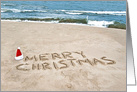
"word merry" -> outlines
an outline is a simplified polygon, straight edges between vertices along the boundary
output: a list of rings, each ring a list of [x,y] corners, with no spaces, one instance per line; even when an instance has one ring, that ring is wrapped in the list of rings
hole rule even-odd
[[[33,57],[29,57],[27,56],[25,57],[25,61],[32,60],[36,61],[40,60],[43,61],[53,59],[51,60],[62,59],[72,59],[73,58],[74,59],[76,57],[73,57],[78,55],[82,57],[82,58],[86,58],[86,57],[83,52],[84,51],[79,51],[81,52],[69,52],[55,53],[46,53],[38,55],[39,56],[34,55]]]

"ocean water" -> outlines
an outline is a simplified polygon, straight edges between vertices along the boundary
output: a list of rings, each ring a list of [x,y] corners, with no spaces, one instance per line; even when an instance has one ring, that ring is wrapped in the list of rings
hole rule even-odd
[[[126,1],[1,1],[1,19],[4,20],[14,20],[21,21],[19,20],[26,21],[41,21],[59,23],[71,23],[84,24],[92,26],[101,27],[106,27],[111,24],[113,24],[116,22],[117,22],[121,24],[126,24]]]

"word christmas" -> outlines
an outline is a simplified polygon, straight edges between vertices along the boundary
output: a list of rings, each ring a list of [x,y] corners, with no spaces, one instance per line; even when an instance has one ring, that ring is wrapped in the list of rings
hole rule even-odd
[[[24,63],[22,64],[17,65],[16,68],[18,70],[28,71],[31,70],[39,70],[43,69],[41,70],[54,69],[64,69],[69,67],[70,66],[74,66],[74,68],[77,64],[80,65],[87,64],[91,66],[97,65],[97,63],[99,63],[103,65],[108,65],[117,63],[113,60],[109,59],[106,58],[108,57],[102,57],[98,59],[96,58],[92,58],[94,59],[90,60],[85,56],[87,55],[84,55],[83,51],[79,51],[81,52],[70,52],[54,53],[49,53],[41,54],[37,56],[35,55],[31,57],[27,56],[24,59]]]

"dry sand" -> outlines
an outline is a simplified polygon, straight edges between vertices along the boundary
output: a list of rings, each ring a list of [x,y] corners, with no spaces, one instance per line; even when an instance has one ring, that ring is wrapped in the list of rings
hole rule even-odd
[[[1,84],[1,90],[4,91],[126,91],[126,30],[119,29],[103,28],[92,27],[88,26],[84,26],[64,24],[40,23],[24,22],[20,22],[2,21],[1,26]],[[53,63],[54,62],[60,67],[64,65],[59,64],[58,61],[64,59],[61,53],[66,51],[72,53],[73,58],[78,59],[84,59],[83,57],[73,52],[76,51],[83,51],[83,53],[89,60],[93,61],[94,58],[101,60],[100,58],[104,56],[116,62],[116,64],[104,65],[98,62],[96,65],[91,65],[87,63],[84,63],[81,65],[74,61],[75,66],[70,65],[70,61],[63,61],[68,63],[67,68],[59,69],[55,69]],[[24,56],[28,56],[30,57],[35,55],[37,57],[37,61],[33,60],[29,60],[25,61],[26,60],[17,61],[14,59],[16,50],[19,45]],[[33,69],[31,68],[32,64],[36,64],[37,63],[41,64],[48,61],[50,69]],[[48,58],[49,60],[42,61],[38,59],[39,54],[49,53]],[[58,53],[62,59],[57,59],[53,60],[51,57],[52,53]],[[19,68],[23,69],[31,69],[27,71],[19,70],[15,67],[20,64],[27,64],[29,65],[24,65]],[[105,62],[104,60],[101,61]]]

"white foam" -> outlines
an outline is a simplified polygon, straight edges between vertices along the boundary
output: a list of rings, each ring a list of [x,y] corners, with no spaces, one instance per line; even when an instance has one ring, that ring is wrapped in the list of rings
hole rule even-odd
[[[17,9],[9,9],[12,10],[14,12],[21,12],[21,10]]]
[[[83,12],[88,13],[101,14],[105,14],[116,15],[120,15],[118,14],[122,15],[125,15],[127,13],[124,11],[80,11]]]
[[[13,9],[9,9],[3,8],[2,7],[1,12],[5,12],[9,11],[17,13],[18,12],[36,12],[34,11],[39,12],[48,12],[45,10],[46,11],[40,10],[25,10]]]
[[[8,9],[1,8],[1,12],[6,12]]]
[[[83,13],[79,13],[69,12],[64,12],[67,14],[79,15]]]
[[[94,21],[88,20],[88,25],[98,27],[106,27],[111,24],[114,24],[114,21],[109,21],[111,22],[107,21]]]
[[[1,12],[5,12],[10,11],[17,13],[15,12],[21,12],[21,10],[17,9],[7,9],[3,8],[2,7]]]
[[[3,20],[1,21],[6,21],[19,22],[27,22],[40,23],[59,23],[59,21],[38,21],[26,20],[22,20],[24,21],[17,19],[19,20]]]
[[[8,6],[15,6],[15,4],[7,3],[5,4],[1,3],[1,5]]]
[[[62,11],[69,14],[77,14],[88,13],[99,14],[103,14],[116,15],[121,15],[119,16],[124,15],[126,15],[126,11],[86,11],[72,10],[56,10],[58,11]]]
[[[45,10],[46,11],[40,10],[21,10],[21,12],[36,12],[34,11],[39,12],[48,12]]]

